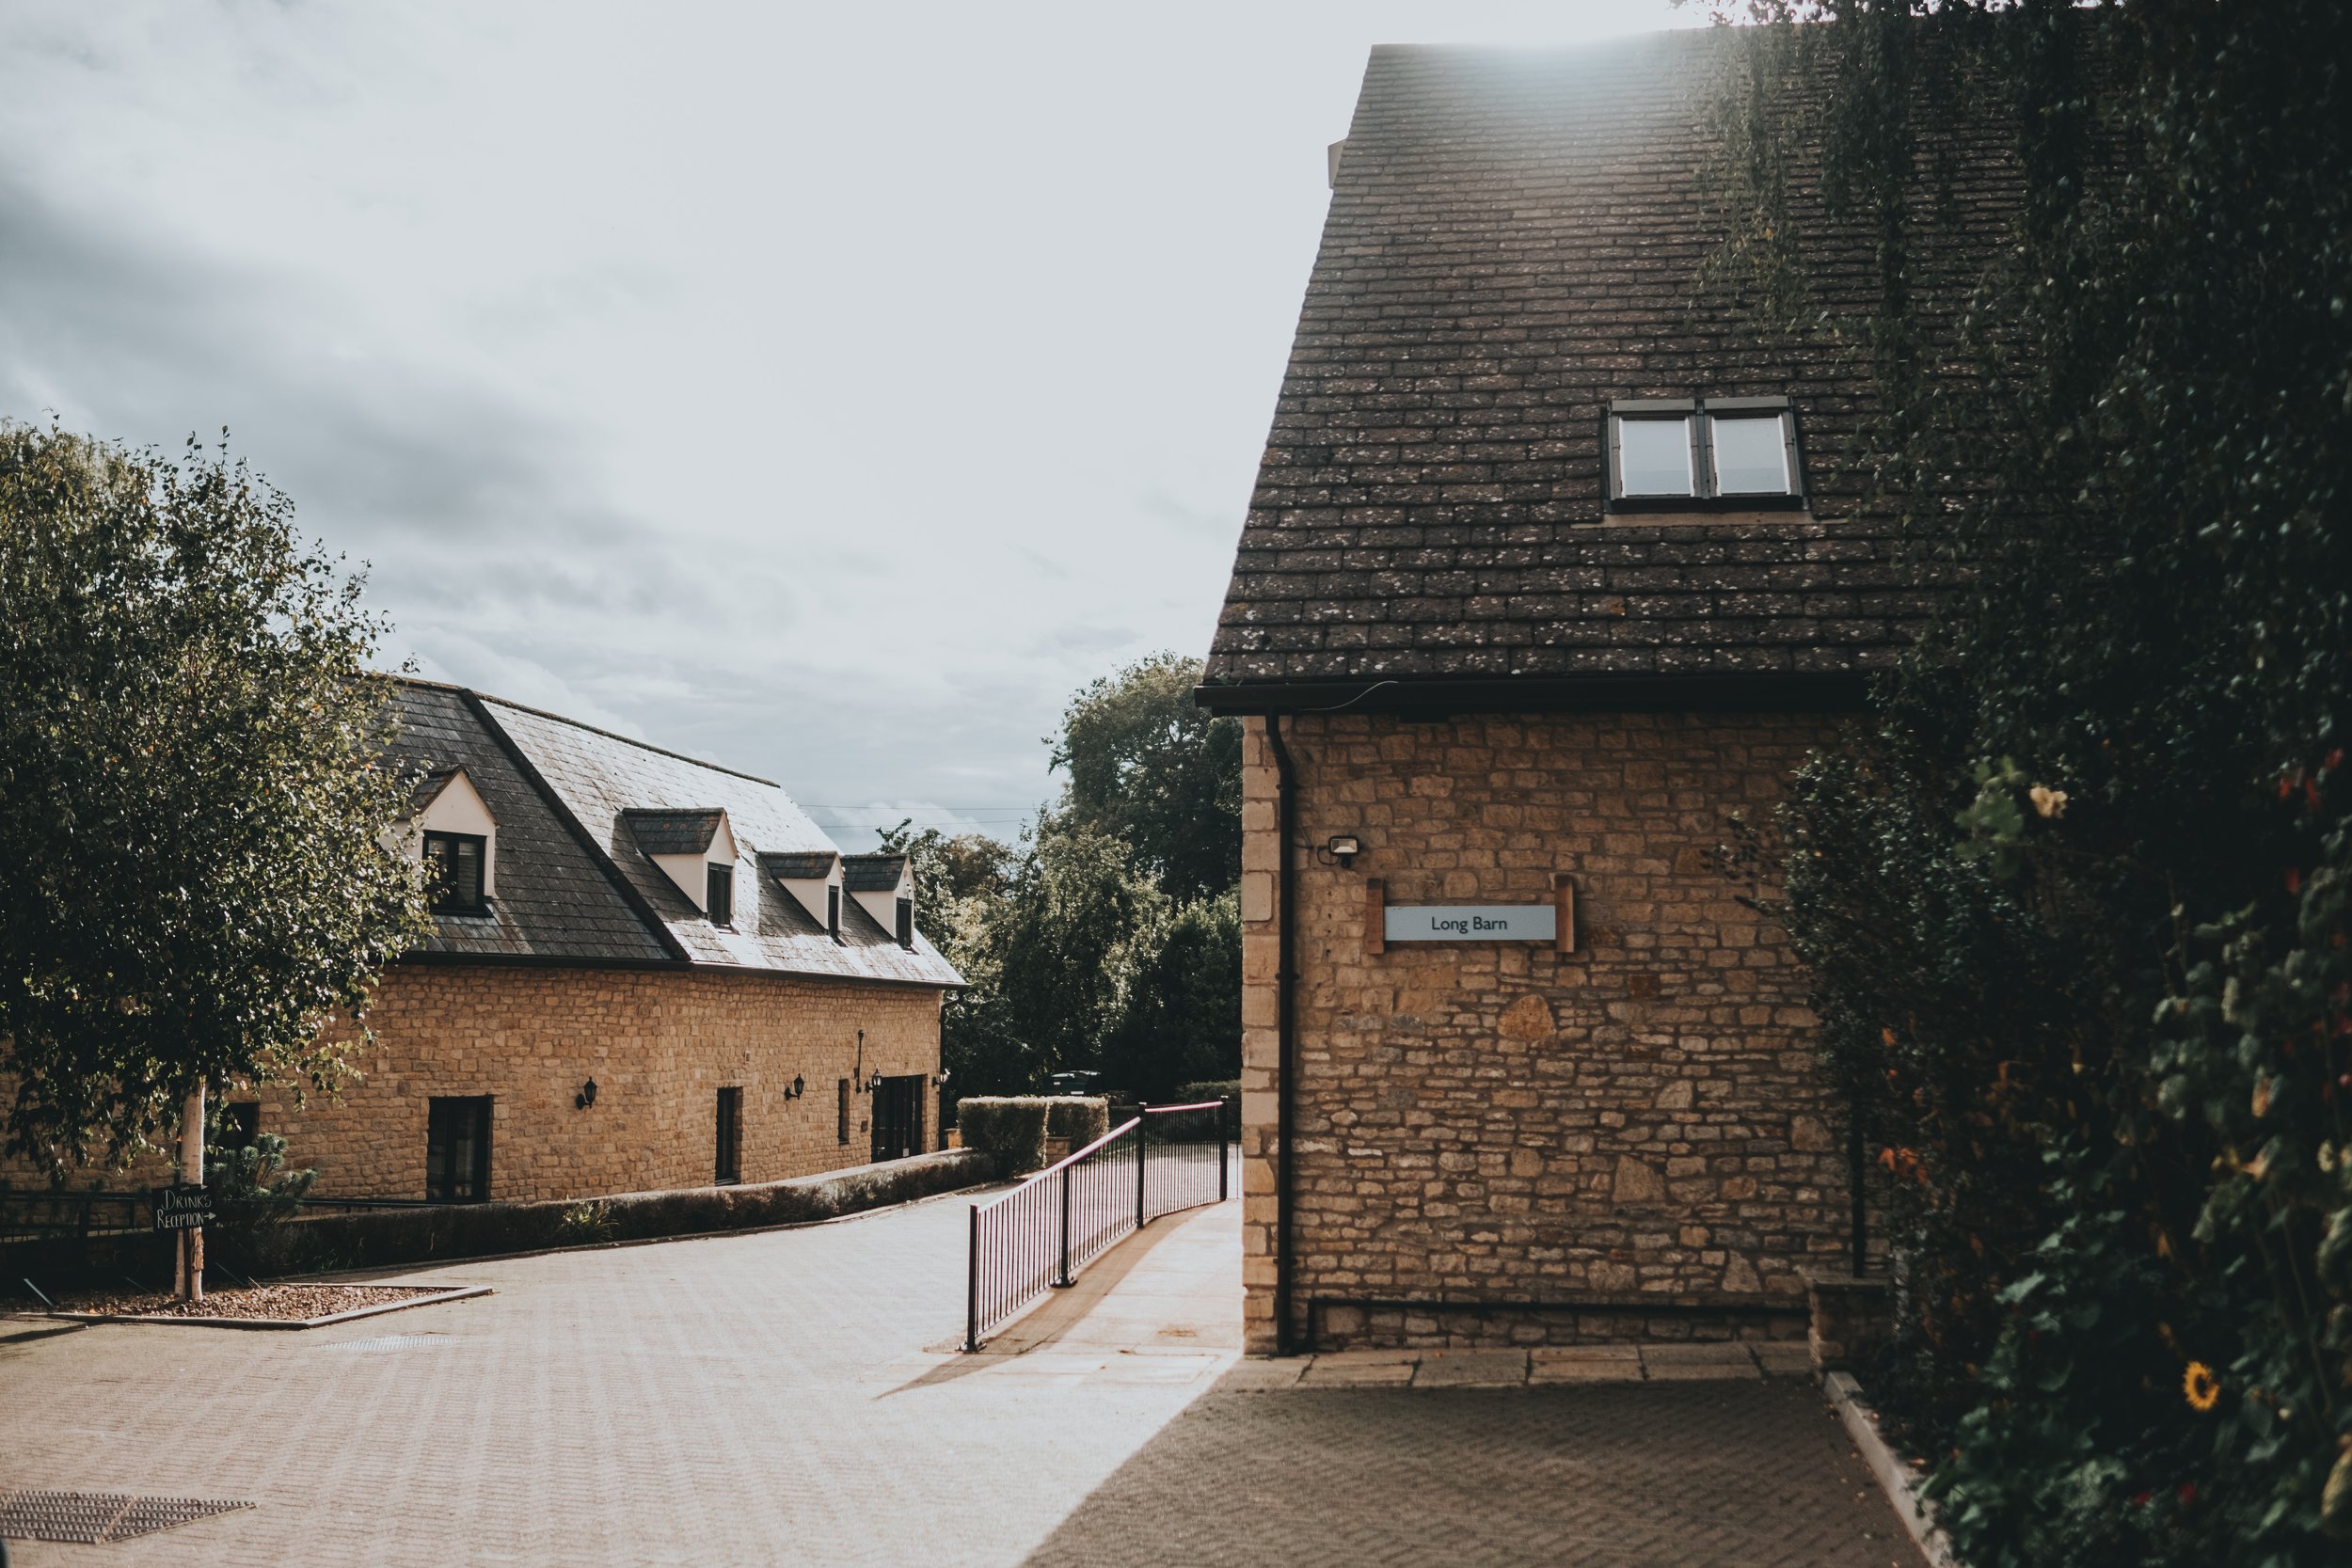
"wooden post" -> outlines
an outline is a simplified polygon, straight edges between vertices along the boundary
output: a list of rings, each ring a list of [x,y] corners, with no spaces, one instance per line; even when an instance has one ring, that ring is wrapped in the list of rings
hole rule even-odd
[[[1364,946],[1367,956],[1381,956],[1385,949],[1385,881],[1380,879],[1367,879],[1365,885],[1366,892]]]
[[[200,1079],[184,1102],[181,1151],[182,1180],[200,1187],[204,1181],[205,1086]],[[199,1226],[183,1232],[181,1281],[183,1299],[198,1303],[203,1300],[204,1243],[202,1230]]]
[[[1555,952],[1562,955],[1573,954],[1577,951],[1575,927],[1576,909],[1575,889],[1571,874],[1556,870],[1551,877],[1556,916]]]

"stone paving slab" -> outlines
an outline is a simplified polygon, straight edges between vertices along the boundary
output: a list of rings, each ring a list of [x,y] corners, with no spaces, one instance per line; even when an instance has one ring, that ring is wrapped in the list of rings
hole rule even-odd
[[[1356,1350],[1293,1358],[1292,1362],[1253,1362],[1247,1365],[1271,1367],[1294,1364],[1300,1368],[1295,1376],[1268,1372],[1233,1387],[1481,1387],[1620,1382],[1756,1381],[1768,1376],[1811,1378],[1809,1354],[1802,1344],[1733,1343],[1539,1347],[1531,1351],[1500,1349]]]
[[[1279,1392],[1252,1391],[1246,1365],[1180,1416],[1127,1462],[1027,1560],[1027,1568],[1194,1568],[1209,1564],[1277,1564],[1283,1568],[1923,1568],[1899,1519],[1809,1382],[1726,1380],[1590,1387],[1314,1389],[1306,1380]]]

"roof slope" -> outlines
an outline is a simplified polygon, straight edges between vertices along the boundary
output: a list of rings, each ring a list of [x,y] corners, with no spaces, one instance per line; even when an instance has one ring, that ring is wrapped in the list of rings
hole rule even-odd
[[[1722,230],[1700,178],[1712,150],[1705,116],[1735,29],[1670,32],[1564,51],[1379,47],[1370,59],[1211,656],[1201,700],[1218,706],[1221,685],[1438,681],[1847,674],[1889,663],[1928,607],[1894,565],[1885,527],[1858,517],[1855,482],[1841,470],[1867,388],[1820,350],[1768,338],[1724,305],[1702,302],[1694,284]],[[1604,415],[1612,398],[1788,395],[1798,407],[1812,512],[1671,520],[1604,514]],[[1815,284],[1828,305],[1863,304],[1867,269],[1828,267]]]
[[[911,951],[866,917],[846,918],[838,943],[759,867],[764,853],[834,856],[839,851],[777,785],[500,700],[433,683],[402,680],[396,697],[403,728],[392,749],[397,759],[426,770],[465,767],[498,821],[497,895],[488,917],[438,916],[421,952],[485,958],[509,956],[573,961],[707,964],[845,978],[959,987],[962,977],[918,932]],[[663,845],[700,838],[691,854],[710,844],[723,810],[737,846],[737,930],[714,928],[649,858],[644,832]]]
[[[498,824],[497,895],[484,916],[440,915],[419,949],[429,954],[649,963],[675,961],[672,952],[621,897],[607,872],[567,830],[456,689],[405,680],[395,683],[393,703],[400,728],[390,749],[398,763],[426,768],[443,784],[462,767]]]

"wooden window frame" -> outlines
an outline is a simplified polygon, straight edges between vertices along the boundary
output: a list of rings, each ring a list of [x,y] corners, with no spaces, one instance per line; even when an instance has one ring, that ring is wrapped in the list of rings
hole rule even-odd
[[[423,834],[421,854],[428,879],[429,908],[434,914],[480,915],[487,912],[489,842],[486,835],[427,831]],[[453,869],[457,865],[459,846],[471,843],[477,851],[472,902],[461,902],[453,879],[443,877],[440,867],[444,864]],[[437,862],[434,851],[437,845],[450,846],[447,862]]]
[[[1609,402],[1603,413],[1602,444],[1605,470],[1606,511],[1611,514],[1800,511],[1809,509],[1799,420],[1792,402],[1785,397],[1743,398],[1621,399]],[[1775,412],[1780,418],[1789,488],[1783,492],[1720,492],[1716,491],[1712,424],[1717,418],[1752,418]],[[1688,494],[1627,496],[1623,492],[1619,434],[1622,423],[1628,420],[1688,420],[1692,491]]]
[[[733,866],[711,861],[706,866],[706,904],[707,916],[713,926],[724,928],[733,928]]]

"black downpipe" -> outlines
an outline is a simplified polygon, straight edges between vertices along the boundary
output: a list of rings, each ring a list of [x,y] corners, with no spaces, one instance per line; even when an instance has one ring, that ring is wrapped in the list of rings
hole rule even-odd
[[[1292,859],[1296,784],[1292,761],[1281,734],[1282,715],[1268,715],[1267,735],[1277,766],[1278,865],[1278,1114],[1275,1323],[1277,1354],[1290,1354],[1295,1341],[1292,1319],[1293,1278],[1294,1143],[1295,1062],[1295,974]]]

